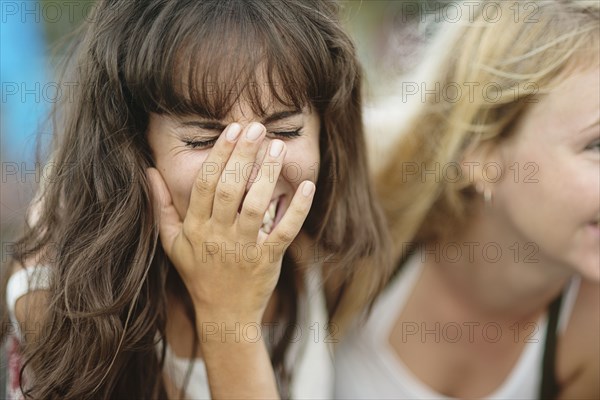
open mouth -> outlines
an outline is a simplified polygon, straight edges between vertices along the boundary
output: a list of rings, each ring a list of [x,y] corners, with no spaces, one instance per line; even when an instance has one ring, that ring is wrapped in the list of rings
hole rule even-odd
[[[281,214],[283,199],[283,195],[272,199],[263,218],[263,221],[260,229],[264,232],[270,234],[274,228],[281,218]]]

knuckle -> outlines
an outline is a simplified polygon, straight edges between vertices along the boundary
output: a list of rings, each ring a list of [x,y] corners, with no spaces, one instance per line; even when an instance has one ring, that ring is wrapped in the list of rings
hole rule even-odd
[[[204,195],[202,196],[207,195],[213,190],[213,186],[203,177],[198,177],[195,181],[194,183],[195,189],[199,194]]]
[[[227,159],[234,144],[227,141],[223,141],[223,146],[216,146],[212,149],[216,152],[216,159],[219,160]]]
[[[296,236],[296,234],[294,230],[289,228],[282,228],[279,233],[278,236],[280,241],[284,243],[288,243],[292,241],[293,241]]]
[[[239,155],[241,159],[248,163],[253,163],[256,154],[258,150],[258,147],[253,143],[243,143],[239,150]]]
[[[263,216],[265,211],[257,204],[253,203],[249,203],[244,206],[242,210],[243,214],[247,217],[251,219],[262,219]]]
[[[306,215],[308,210],[308,206],[305,204],[301,204],[294,207],[293,207],[292,211],[292,215],[293,219],[295,222],[299,222],[304,219]]]
[[[199,225],[195,222],[189,219],[185,219],[183,223],[182,228],[182,232],[184,236],[188,241],[192,242],[196,240],[200,235],[201,234],[199,234],[201,230]]]
[[[233,188],[226,185],[222,185],[224,186],[219,187],[216,192],[216,199],[221,202],[226,203],[230,203],[234,202],[235,198],[236,198],[235,191]]]

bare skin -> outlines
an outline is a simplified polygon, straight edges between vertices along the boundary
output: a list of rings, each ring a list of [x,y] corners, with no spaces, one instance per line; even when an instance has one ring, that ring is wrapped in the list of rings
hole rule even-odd
[[[463,247],[462,257],[455,259],[424,254],[422,273],[404,308],[397,317],[389,342],[403,363],[424,383],[439,393],[458,398],[480,398],[490,394],[503,383],[521,355],[529,335],[538,328],[537,321],[575,273],[583,278],[567,328],[558,341],[556,375],[562,389],[561,398],[600,398],[600,347],[598,336],[600,329],[600,237],[598,223],[600,196],[600,124],[598,116],[600,105],[600,81],[598,68],[567,77],[558,89],[531,106],[512,138],[491,151],[484,149],[469,154],[466,161],[493,162],[506,166],[520,165],[522,176],[517,180],[512,173],[497,182],[482,180],[476,183],[493,193],[493,206],[484,206],[483,199],[478,213],[464,230],[436,244],[442,249],[453,243]],[[462,328],[462,337],[455,343],[443,338],[436,342],[434,335],[402,335],[408,321],[431,327],[455,323]],[[523,168],[528,162],[538,168],[533,182],[524,181]],[[494,251],[486,255],[481,249],[490,242],[502,250],[503,256],[497,260]],[[497,341],[495,328],[486,335],[481,328],[491,322],[500,327],[502,333]],[[466,243],[477,243],[472,259],[468,254]],[[474,334],[470,339],[467,324],[473,324]],[[481,176],[481,170],[477,170],[474,176]]]
[[[178,130],[182,123],[160,117],[152,117],[148,135],[149,142],[155,156],[157,168],[149,170],[148,174],[160,211],[160,231],[163,247],[180,274],[192,298],[196,315],[196,326],[192,327],[175,300],[171,302],[174,312],[168,328],[175,332],[173,342],[175,355],[187,357],[201,357],[206,364],[212,397],[278,398],[278,393],[270,360],[263,338],[258,341],[235,340],[234,335],[222,336],[221,330],[245,325],[260,326],[261,322],[271,319],[276,300],[272,295],[279,273],[283,252],[297,236],[309,210],[314,192],[311,167],[318,162],[319,118],[308,110],[274,110],[273,114],[288,115],[288,121],[270,121],[284,126],[267,131],[242,103],[223,134],[203,127],[201,118],[185,120],[201,127],[193,133],[196,143],[216,137],[216,142],[211,149],[184,149],[184,144],[189,143],[190,131]],[[286,127],[288,131],[292,126],[301,128],[303,134],[286,140],[273,139],[265,140],[265,136],[274,137]],[[264,230],[263,215],[272,201],[277,201],[277,215],[269,229]],[[300,166],[301,179],[287,177],[285,166],[291,161]],[[244,252],[230,253],[240,245],[260,248],[261,258]],[[191,344],[195,333],[200,339],[201,349],[196,355],[191,354]],[[235,174],[249,164],[252,174]],[[260,134],[253,138],[247,133],[254,131]]]

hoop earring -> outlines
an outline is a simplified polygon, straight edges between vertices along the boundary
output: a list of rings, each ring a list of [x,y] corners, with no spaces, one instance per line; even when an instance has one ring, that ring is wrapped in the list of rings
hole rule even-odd
[[[484,201],[485,209],[490,208],[493,204],[493,192],[491,188],[486,186],[485,187],[483,183],[479,182],[475,184],[475,189],[477,193],[482,195]]]
[[[493,193],[491,189],[492,188],[487,187],[483,189],[483,196],[486,207],[491,207],[493,204]]]

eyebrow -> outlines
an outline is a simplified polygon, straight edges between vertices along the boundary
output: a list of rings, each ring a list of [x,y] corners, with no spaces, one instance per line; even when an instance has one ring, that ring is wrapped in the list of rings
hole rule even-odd
[[[224,130],[228,126],[219,121],[213,120],[206,121],[188,121],[180,123],[180,127],[194,127],[207,130],[216,130],[220,131]],[[302,112],[299,108],[294,110],[288,110],[274,113],[265,117],[261,122],[264,126],[280,120],[285,119],[302,114]]]

